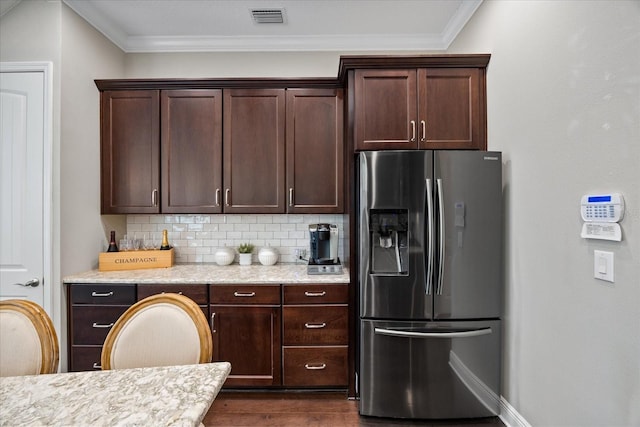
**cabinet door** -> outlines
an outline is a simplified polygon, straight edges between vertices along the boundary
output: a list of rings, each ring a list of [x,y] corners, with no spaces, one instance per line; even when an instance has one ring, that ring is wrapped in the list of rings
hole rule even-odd
[[[343,150],[343,89],[288,89],[286,103],[287,115],[286,119],[287,185],[287,213],[342,213],[344,209]]]
[[[416,70],[355,70],[355,105],[354,134],[356,150],[405,149],[417,149],[417,99]]]
[[[281,340],[279,307],[251,306],[230,306],[210,305],[214,352],[213,361],[230,361],[233,370],[225,382],[225,386],[272,386],[281,384]]]
[[[224,91],[224,121],[223,138],[224,160],[224,211],[228,213],[285,213],[285,89],[230,89]]]
[[[161,92],[162,160],[162,213],[222,213],[221,202],[222,180],[222,90],[173,90]]]
[[[446,68],[442,69],[418,69],[419,103],[419,130],[420,148],[427,149],[486,149],[486,121],[483,70],[475,68]]]
[[[138,91],[104,91],[101,96],[101,214],[138,213],[159,213],[159,207],[159,127],[159,90],[140,90]]]

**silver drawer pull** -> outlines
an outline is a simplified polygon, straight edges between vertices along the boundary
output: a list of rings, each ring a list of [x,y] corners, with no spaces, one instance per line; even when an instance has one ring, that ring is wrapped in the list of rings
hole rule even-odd
[[[115,323],[106,324],[102,324],[96,323],[94,322],[92,326],[94,328],[111,328],[114,324]]]
[[[317,292],[313,292],[305,291],[305,296],[310,297],[321,297],[326,295],[326,291]]]
[[[92,368],[93,366],[93,369],[101,370],[102,368],[103,367],[99,364],[94,362]]]
[[[181,291],[177,292],[178,293],[174,292],[168,292],[169,293],[175,293],[179,295],[183,295],[183,292]],[[161,294],[166,294],[167,292],[163,292],[165,291],[161,292]]]
[[[113,295],[114,294],[113,291],[112,291],[105,293],[99,293],[94,291],[91,296],[94,297],[108,297]]]
[[[324,363],[320,363],[322,364],[306,364],[304,365],[307,370],[322,370],[326,368],[326,364]]]
[[[251,297],[255,296],[255,292],[244,293],[240,292],[234,292],[234,296],[237,297]]]
[[[305,327],[308,329],[318,329],[326,327],[326,323],[322,322],[324,323],[305,323]]]

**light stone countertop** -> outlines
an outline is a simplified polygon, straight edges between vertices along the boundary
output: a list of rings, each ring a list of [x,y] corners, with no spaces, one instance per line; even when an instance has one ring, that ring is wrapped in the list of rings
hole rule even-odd
[[[63,282],[67,284],[80,283],[123,283],[184,284],[195,283],[202,284],[281,284],[330,283],[349,283],[349,272],[345,266],[343,274],[330,274],[308,275],[306,264],[288,264],[284,263],[271,266],[264,266],[260,264],[253,264],[249,266],[241,266],[237,264],[222,266],[215,264],[178,264],[168,268],[143,269],[122,271],[111,271],[107,272],[94,270],[68,276],[63,278]]]
[[[227,361],[206,364],[65,373],[0,378],[0,426],[198,426],[207,412],[229,374],[231,366]]]

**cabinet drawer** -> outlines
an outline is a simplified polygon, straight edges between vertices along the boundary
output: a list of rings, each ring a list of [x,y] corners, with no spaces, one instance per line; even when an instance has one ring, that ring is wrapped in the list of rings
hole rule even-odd
[[[302,387],[308,386],[312,387],[317,386],[346,386],[348,383],[348,346],[331,346],[329,347],[284,347],[283,352],[283,385]]]
[[[283,341],[284,345],[345,345],[348,343],[348,309],[346,305],[338,306],[283,306]]]
[[[331,304],[348,303],[348,285],[344,284],[312,284],[308,285],[283,285],[283,304]]]
[[[136,284],[93,285],[75,284],[71,286],[71,300],[72,304],[103,304],[107,305],[118,304],[133,304],[136,300]]]
[[[70,366],[69,371],[82,371],[101,370],[101,358],[102,346],[85,346],[80,347],[74,346],[71,350]]]
[[[280,304],[280,285],[210,285],[210,302],[213,304],[224,304],[243,305],[256,304],[269,305]]]
[[[118,318],[125,312],[128,306],[105,306],[87,305],[85,306],[73,306],[71,315],[72,327],[72,345],[102,345],[109,331]]]
[[[177,293],[188,297],[198,304],[201,305],[205,305],[209,303],[208,298],[207,285],[203,284],[189,285],[154,284],[153,284],[138,284],[137,292],[138,300],[141,300],[152,295],[164,293]]]

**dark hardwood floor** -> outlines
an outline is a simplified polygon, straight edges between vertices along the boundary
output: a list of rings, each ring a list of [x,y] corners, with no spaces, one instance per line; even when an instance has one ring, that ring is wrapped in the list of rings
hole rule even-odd
[[[434,421],[432,420],[408,421],[359,416],[356,401],[347,399],[345,392],[251,392],[221,391],[203,420],[204,426],[229,426],[238,427],[243,426],[316,427],[346,427],[357,426],[366,427],[399,426],[496,427],[505,427],[498,417],[476,420]]]

